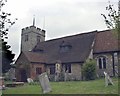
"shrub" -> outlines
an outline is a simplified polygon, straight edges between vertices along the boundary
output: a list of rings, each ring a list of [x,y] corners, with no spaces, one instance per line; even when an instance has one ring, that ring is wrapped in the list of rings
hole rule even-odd
[[[91,60],[88,60],[83,64],[82,71],[83,76],[85,80],[94,80],[96,77],[96,64],[95,60],[89,59]]]

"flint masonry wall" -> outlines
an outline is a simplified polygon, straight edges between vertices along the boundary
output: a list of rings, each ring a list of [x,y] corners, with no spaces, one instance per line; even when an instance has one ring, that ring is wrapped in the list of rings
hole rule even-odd
[[[104,72],[103,74],[104,70],[106,72],[111,76],[113,76],[113,62],[112,55],[110,53],[104,54],[106,53],[102,54],[95,55],[95,58],[97,62],[96,67],[97,75],[100,76],[104,76]],[[103,69],[99,69],[98,57],[99,58],[101,56],[105,56],[106,58],[106,69],[101,68]]]

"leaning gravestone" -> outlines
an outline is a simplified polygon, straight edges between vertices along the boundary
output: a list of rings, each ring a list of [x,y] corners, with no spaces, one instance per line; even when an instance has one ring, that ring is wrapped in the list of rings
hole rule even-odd
[[[44,73],[42,73],[42,74],[38,76],[40,84],[41,84],[41,87],[43,91],[43,93],[47,93],[51,91],[51,88],[48,77],[46,72]]]
[[[34,84],[34,82],[32,78],[27,78],[27,82],[30,84]]]
[[[106,72],[104,72],[105,78],[105,86],[107,87],[109,85],[114,85],[111,78],[110,77]]]

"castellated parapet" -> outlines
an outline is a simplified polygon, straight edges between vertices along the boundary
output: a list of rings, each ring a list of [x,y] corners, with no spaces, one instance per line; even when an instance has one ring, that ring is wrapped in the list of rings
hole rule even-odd
[[[31,27],[27,27],[22,29],[21,38],[21,51],[30,51],[40,42],[44,42],[45,40],[45,30],[43,30],[34,26],[29,26]]]
[[[22,34],[25,34],[29,32],[34,32],[38,34],[38,33],[45,37],[45,33],[46,31],[42,29],[38,28],[34,26],[30,26],[30,27],[23,28],[22,30]]]

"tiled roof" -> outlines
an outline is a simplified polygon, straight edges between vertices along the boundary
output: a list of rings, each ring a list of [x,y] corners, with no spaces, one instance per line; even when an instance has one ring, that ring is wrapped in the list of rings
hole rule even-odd
[[[77,62],[81,63],[85,61],[88,57],[90,53],[92,46],[92,45],[94,41],[93,52],[94,53],[108,52],[113,51],[118,51],[118,41],[114,34],[113,36],[113,34],[112,31],[108,30],[104,30],[106,31],[96,31],[85,33],[80,34],[71,36],[64,37],[56,39],[54,39],[43,42],[38,43],[32,51],[34,52],[24,52],[25,56],[27,57],[30,62],[38,62],[42,63],[53,64],[57,62],[59,60],[63,63],[76,62],[77,64]]]
[[[112,34],[114,33],[110,30],[107,30],[103,31],[99,31],[96,35],[95,43],[94,48],[94,53],[107,52],[114,51],[118,51],[118,40],[116,36],[114,35],[116,34]]]
[[[66,37],[55,39],[39,43],[34,49],[33,51],[43,50],[43,52],[41,52],[41,54],[44,54],[45,55],[46,63],[54,63],[58,60],[59,60],[63,63],[72,62],[84,62],[89,55],[91,48],[92,43],[94,39],[96,31],[95,33],[95,31],[93,32],[80,34]],[[66,46],[64,45],[68,46],[70,45],[71,46],[69,50],[68,48],[68,52],[63,52],[62,51],[61,46]],[[62,50],[64,51],[64,49]],[[40,51],[39,53],[40,55]],[[63,43],[64,41],[64,44]]]
[[[44,63],[45,61],[44,55],[38,54],[40,53],[32,52],[23,52],[23,53],[30,62],[37,62]]]

